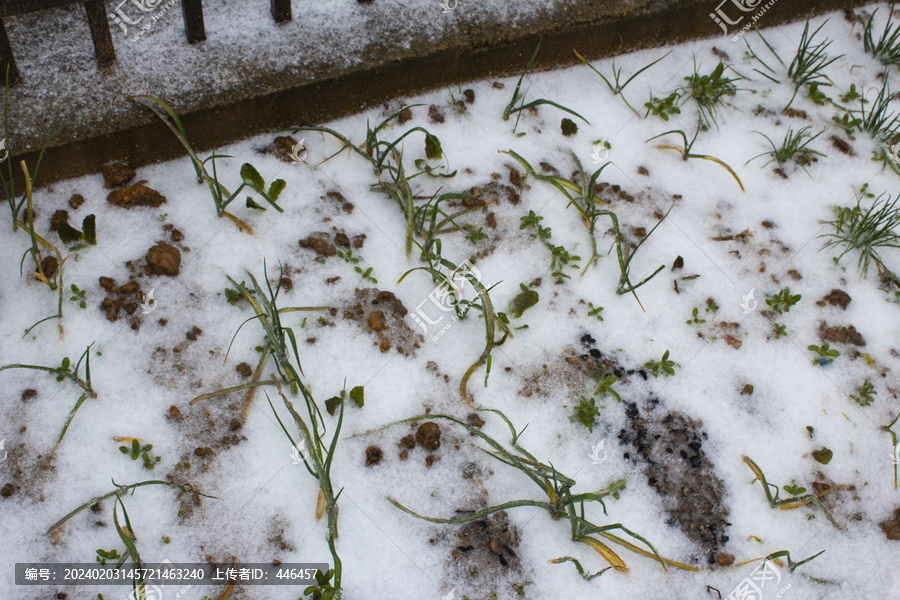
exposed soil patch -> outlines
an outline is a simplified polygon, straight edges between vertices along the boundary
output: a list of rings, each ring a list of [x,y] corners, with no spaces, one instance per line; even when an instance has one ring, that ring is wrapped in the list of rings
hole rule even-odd
[[[547,396],[556,393],[560,383],[566,387],[565,398],[575,398],[584,392],[585,379],[591,375],[614,374],[622,384],[627,383],[629,376],[636,373],[646,380],[647,374],[643,368],[627,370],[621,367],[614,356],[605,354],[595,347],[596,342],[588,333],[581,337],[582,351],[572,347],[567,347],[551,365],[545,364],[524,379],[524,385],[517,393],[528,398],[534,395]]]
[[[118,320],[119,316],[123,313],[129,316],[135,315],[132,319],[132,329],[139,329],[141,320],[136,313],[144,297],[140,284],[132,276],[130,281],[120,286],[115,280],[109,277],[99,277],[99,283],[101,287],[108,294],[99,305],[100,310],[105,313],[107,320],[114,322]]]
[[[120,207],[128,209],[135,207],[157,207],[166,202],[166,198],[157,191],[145,186],[146,181],[141,181],[133,185],[117,189],[111,192],[107,197],[107,201],[111,204]]]
[[[855,327],[851,325],[847,326],[840,326],[828,327],[826,322],[820,322],[819,328],[819,332],[821,339],[828,342],[849,343],[858,346],[865,346],[866,342],[862,335],[856,331]]]
[[[617,434],[621,444],[632,448],[623,455],[635,464],[643,467],[649,485],[659,493],[663,506],[669,517],[667,523],[676,525],[693,541],[699,545],[709,564],[715,564],[720,550],[729,539],[725,532],[728,511],[723,504],[724,484],[715,472],[709,458],[701,448],[707,436],[702,430],[702,424],[680,413],[671,413],[665,409],[659,410],[659,399],[649,398],[641,410],[636,403],[626,402],[627,425]]]
[[[845,292],[834,288],[830,293],[824,296],[822,300],[815,302],[819,306],[825,306],[826,303],[832,306],[840,306],[842,310],[846,310],[847,305],[851,302],[851,297]]]
[[[355,295],[352,301],[344,306],[343,317],[354,322],[364,330],[376,336],[379,340],[375,343],[383,353],[388,351],[394,347],[401,355],[413,357],[425,338],[411,329],[406,322],[407,309],[393,293],[372,288],[355,289]]]
[[[829,139],[833,147],[834,147],[838,150],[844,154],[851,156],[856,155],[849,143],[836,136],[832,135]]]
[[[275,157],[286,163],[293,163],[295,162],[291,157],[293,150],[297,143],[297,140],[290,136],[279,136],[274,139],[272,145],[267,151],[277,156]]]
[[[136,175],[136,171],[128,165],[120,162],[116,162],[104,165],[100,168],[104,179],[104,188],[109,189],[121,186],[131,181]]]
[[[891,540],[900,540],[900,508],[896,508],[892,517],[880,523],[880,525],[886,537]]]

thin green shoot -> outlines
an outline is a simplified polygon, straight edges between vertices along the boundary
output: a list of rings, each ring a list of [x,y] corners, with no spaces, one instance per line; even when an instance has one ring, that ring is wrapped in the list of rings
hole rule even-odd
[[[517,431],[510,420],[499,410],[481,409],[494,413],[504,420],[510,431],[512,438],[509,449],[481,430],[454,417],[442,414],[417,416],[392,424],[396,425],[425,420],[444,419],[463,427],[467,432],[485,442],[492,450],[476,446],[491,457],[519,471],[539,487],[546,500],[523,499],[506,502],[454,518],[440,518],[421,515],[406,507],[392,497],[387,499],[396,507],[410,515],[433,523],[458,524],[476,521],[499,511],[522,507],[536,507],[546,510],[553,520],[568,519],[572,540],[584,544],[597,552],[615,569],[625,571],[627,567],[624,561],[596,535],[641,555],[658,561],[665,571],[667,565],[695,572],[697,568],[662,557],[651,543],[638,534],[626,528],[621,523],[599,526],[585,518],[585,504],[597,503],[606,515],[605,497],[616,494],[625,487],[625,480],[620,480],[596,492],[573,493],[572,488],[576,485],[576,481],[559,472],[551,463],[546,464],[541,462],[517,442],[524,431]],[[613,529],[621,531],[644,545],[646,549],[612,533]]]
[[[867,209],[862,207],[861,201],[865,194],[859,193],[855,207],[835,207],[833,220],[820,222],[830,225],[834,228],[834,232],[823,234],[819,237],[827,237],[832,239],[822,248],[836,246],[844,249],[835,259],[836,263],[851,250],[859,253],[858,265],[861,279],[865,277],[871,264],[876,266],[879,274],[889,279],[895,283],[900,284],[900,278],[886,266],[881,255],[881,250],[887,248],[900,248],[900,235],[897,230],[900,223],[900,194],[892,200],[890,195],[883,193]]]
[[[863,35],[864,43],[864,49],[885,66],[896,65],[900,66],[900,25],[893,21],[894,8],[896,4],[892,3],[889,10],[888,17],[880,37],[875,41],[873,33],[873,23],[877,8],[869,18]]]
[[[150,95],[127,96],[127,97],[148,108],[164,122],[174,134],[188,153],[194,167],[198,182],[207,184],[216,208],[217,216],[229,218],[241,230],[252,234],[253,230],[243,221],[226,210],[229,204],[246,188],[252,189],[279,213],[283,212],[282,208],[275,203],[286,183],[280,179],[272,182],[268,189],[265,189],[265,183],[262,177],[252,165],[245,163],[240,170],[242,184],[232,193],[218,180],[215,158],[229,158],[225,155],[213,154],[202,161],[192,148],[180,119],[173,109],[161,99]],[[207,171],[206,164],[211,161],[212,173]]]
[[[686,135],[682,130],[676,130],[668,131],[648,139],[645,143],[664,136],[675,133],[680,134],[683,140],[683,146],[679,147],[671,144],[664,144],[657,147],[663,149],[675,150],[680,153],[684,161],[696,158],[711,161],[721,166],[728,171],[737,182],[742,191],[746,191],[739,177],[731,167],[723,161],[713,156],[704,154],[696,154],[691,152],[700,130],[699,124],[692,141],[688,142]]]
[[[743,459],[753,472],[756,478],[754,481],[759,480],[763,486],[766,497],[771,507],[783,510],[789,510],[812,503],[821,508],[830,522],[838,529],[844,529],[834,519],[829,511],[822,503],[820,498],[833,488],[817,494],[808,494],[800,496],[793,496],[782,500],[779,495],[780,493],[778,486],[770,483],[766,479],[762,471],[754,461],[745,455]],[[775,493],[772,493],[773,488]]]
[[[762,156],[771,156],[770,160],[763,165],[763,169],[775,160],[781,165],[795,159],[805,169],[805,164],[809,164],[813,155],[825,157],[826,155],[807,146],[823,133],[825,129],[814,135],[809,134],[813,126],[807,126],[795,132],[790,126],[780,146],[776,146],[774,142],[766,135],[757,131],[753,131],[768,140],[772,149],[751,158],[746,164]]]
[[[51,367],[38,365],[20,364],[11,364],[0,367],[0,372],[7,369],[24,369],[44,371],[56,377],[57,383],[68,379],[79,386],[83,391],[70,412],[53,449],[56,451],[76,413],[84,401],[90,398],[96,398],[97,394],[92,387],[89,357],[92,344],[83,352],[73,370],[68,356],[63,358],[59,367]],[[79,371],[83,360],[85,365],[85,379],[79,378]]]
[[[541,98],[530,102],[526,104],[525,101],[526,92],[520,94],[521,85],[524,78],[533,65],[538,55],[543,38],[541,38],[532,56],[519,79],[516,86],[512,97],[509,103],[504,110],[503,117],[504,121],[508,120],[511,115],[544,104],[553,106],[580,119],[586,123],[591,124],[585,118],[576,112],[566,107],[549,100]],[[516,122],[513,131],[515,133],[521,115],[517,114]]]
[[[661,61],[671,53],[671,50],[659,58],[641,68],[629,77],[623,83],[621,79],[622,75],[622,68],[616,69],[615,60],[616,56],[613,57],[612,66],[612,76],[615,82],[615,86],[598,70],[576,50],[573,50],[576,56],[585,64],[599,76],[603,79],[613,95],[617,95],[621,96],[624,103],[638,116],[640,116],[638,112],[629,104],[623,93],[628,84],[642,73]]]
[[[817,82],[820,86],[829,86],[833,83],[825,73],[827,67],[844,56],[828,57],[827,50],[833,40],[828,40],[814,44],[813,40],[828,21],[823,22],[810,36],[809,31],[809,20],[808,18],[795,55],[788,69],[788,78],[795,84],[795,89],[790,101],[782,112],[786,111],[790,107],[801,87]]]

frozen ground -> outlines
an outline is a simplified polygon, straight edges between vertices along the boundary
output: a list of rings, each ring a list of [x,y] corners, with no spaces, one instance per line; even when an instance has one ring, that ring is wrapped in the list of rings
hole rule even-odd
[[[72,509],[120,484],[171,477],[217,499],[195,498],[163,486],[144,487],[124,499],[145,562],[330,562],[323,521],[315,520],[316,484],[298,464],[261,390],[243,419],[244,391],[188,404],[200,394],[249,381],[235,369],[242,362],[256,369],[264,333],[255,321],[238,327],[253,314],[247,301],[229,304],[223,291],[253,274],[262,282],[264,260],[274,283],[280,261],[292,285],[278,296],[280,307],[335,307],[333,312],[285,313],[283,322],[295,331],[305,380],[320,404],[345,387],[365,386],[365,406],[348,406],[331,476],[339,496],[344,598],[479,598],[618,597],[655,599],[728,597],[769,553],[787,550],[795,561],[826,551],[791,574],[785,561],[762,597],[885,599],[900,594],[900,546],[889,520],[899,505],[891,435],[883,429],[898,414],[900,308],[873,269],[860,279],[854,251],[835,264],[835,249],[822,250],[834,206],[855,206],[856,189],[895,194],[897,175],[870,157],[883,146],[861,131],[851,140],[830,118],[841,113],[833,104],[815,105],[801,89],[790,117],[780,114],[794,90],[755,33],[747,38],[783,83],[760,77],[743,44],[719,38],[679,46],[624,90],[635,108],[682,85],[695,68],[708,75],[722,58],[746,79],[692,149],[733,166],[746,191],[718,164],[657,147],[679,139],[645,140],[675,128],[693,133],[699,115],[692,99],[667,121],[636,116],[586,65],[526,77],[527,100],[546,97],[584,115],[574,136],[561,135],[562,112],[547,105],[521,115],[516,135],[502,115],[517,80],[481,81],[412,98],[412,121],[391,124],[381,138],[394,139],[411,126],[422,126],[439,138],[454,178],[417,177],[410,183],[421,196],[479,189],[489,204],[460,218],[489,236],[473,243],[458,232],[441,235],[443,256],[457,263],[472,258],[497,310],[504,311],[526,283],[541,299],[512,322],[514,336],[495,349],[487,388],[481,366],[467,384],[474,406],[502,410],[523,433],[518,443],[577,482],[576,492],[597,491],[623,478],[627,487],[587,516],[600,525],[619,523],[651,542],[663,557],[699,568],[697,572],[668,567],[611,543],[628,567],[585,582],[571,564],[548,564],[548,560],[573,555],[592,573],[608,566],[601,555],[572,540],[568,524],[537,508],[515,508],[480,528],[426,523],[393,507],[388,495],[421,514],[444,517],[516,499],[547,499],[525,476],[478,451],[466,430],[445,421],[431,467],[421,446],[399,455],[410,425],[382,426],[429,411],[468,417],[458,390],[462,376],[484,349],[484,324],[476,310],[438,336],[450,313],[402,355],[396,347],[421,332],[411,318],[392,320],[380,339],[368,305],[361,321],[348,318],[364,287],[391,292],[412,313],[435,287],[425,272],[403,273],[423,263],[405,252],[406,221],[396,202],[369,187],[378,181],[363,157],[341,149],[336,139],[307,131],[292,135],[309,149],[305,164],[281,160],[272,150],[274,133],[221,149],[217,169],[223,185],[235,189],[242,163],[252,162],[266,181],[285,179],[281,213],[231,206],[256,232],[251,236],[217,214],[187,158],[143,169],[135,177],[167,198],[160,207],[126,209],[108,204],[101,174],[55,184],[35,194],[36,230],[62,248],[50,217],[65,208],[74,227],[96,213],[98,245],[77,251],[65,264],[65,284],[85,290],[86,309],[64,297],[64,317],[21,332],[56,310],[56,294],[18,270],[30,238],[5,224],[0,262],[0,364],[57,365],[65,355],[75,361],[90,343],[94,398],[84,401],[56,452],[53,445],[81,389],[42,372],[9,368],[0,373],[0,436],[8,454],[0,465],[1,596],[10,599],[126,597],[126,587],[25,587],[12,585],[15,562],[92,562],[98,549],[124,549],[113,524],[113,502],[80,512],[52,537],[45,530]],[[569,178],[575,169],[572,152],[588,170],[604,152],[597,139],[610,143],[601,195],[616,213],[626,242],[636,243],[672,208],[630,264],[635,282],[666,266],[633,296],[615,294],[619,270],[605,216],[595,232],[601,258],[580,277],[591,251],[589,232],[564,196],[497,150],[512,149],[546,175],[542,162]],[[874,100],[883,67],[863,50],[862,27],[834,13],[816,40],[833,39],[828,56],[844,55],[826,69],[835,86],[822,89],[838,104],[852,85]],[[626,372],[614,386],[623,402],[598,394],[600,413],[591,431],[572,417],[580,396],[593,391],[583,369],[591,348]],[[819,136],[809,146],[823,154],[808,165],[744,162],[769,148],[759,131],[776,141],[808,124]],[[743,456],[757,463],[771,483],[819,492],[837,527],[816,506],[772,509]],[[128,283],[130,261],[142,293],[154,292],[155,308],[109,319],[100,305],[108,295],[136,305],[135,294],[106,293],[99,277]],[[550,274],[551,252],[519,225],[531,210],[552,230],[552,243],[582,257],[561,284]],[[323,260],[298,241],[335,230],[365,237],[356,266],[333,255]],[[163,240],[181,252],[177,277],[142,273],[147,250]],[[366,129],[401,107],[397,104],[326,124],[361,145]],[[787,65],[795,53],[803,23],[766,30],[764,35]],[[151,472],[121,453],[116,438],[138,438],[162,459]],[[812,363],[825,331],[844,340],[851,325],[865,339],[830,343],[840,353],[829,366]],[[238,586],[232,598],[299,598],[299,588]],[[627,76],[667,52],[656,49],[617,58]],[[787,287],[802,299],[781,316],[763,300]],[[641,366],[669,350],[673,375],[640,377]],[[420,132],[402,144],[407,172],[425,156]],[[497,415],[482,412],[485,432],[506,444],[509,432]],[[724,514],[710,538],[691,525],[691,518]],[[877,394],[867,407],[849,398],[866,379]],[[469,88],[475,95],[462,112],[448,102]],[[852,298],[845,307],[822,300],[837,288]],[[185,598],[217,597],[223,589],[193,589]],[[381,463],[365,467],[369,446],[383,450]],[[827,465],[815,460],[823,446],[834,454]],[[897,269],[897,251],[887,248],[884,262]],[[77,210],[67,204],[74,193],[87,199]],[[593,64],[608,77],[611,60]],[[368,282],[353,267],[372,268]],[[690,499],[708,498],[708,511]],[[602,305],[601,321],[587,313]],[[428,116],[434,104],[444,122]]]

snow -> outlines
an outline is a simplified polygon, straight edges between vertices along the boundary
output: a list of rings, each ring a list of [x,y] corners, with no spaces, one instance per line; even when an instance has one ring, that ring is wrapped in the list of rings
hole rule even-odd
[[[414,121],[388,127],[387,138],[420,124],[439,137],[455,179],[414,178],[414,189],[425,196],[486,184],[519,164],[497,150],[512,149],[536,166],[545,160],[567,177],[574,169],[571,151],[590,169],[593,141],[608,139],[612,164],[599,178],[635,195],[635,202],[613,200],[623,233],[656,224],[654,213],[672,212],[640,249],[632,265],[632,282],[666,266],[634,296],[614,294],[619,274],[606,219],[599,220],[597,264],[557,285],[549,274],[550,252],[517,225],[533,209],[552,230],[552,242],[580,255],[582,269],[591,253],[587,228],[552,185],[529,178],[517,207],[505,202],[493,207],[502,239],[472,244],[457,233],[442,236],[444,256],[459,263],[495,241],[496,250],[475,263],[497,309],[503,311],[522,284],[541,277],[540,301],[512,325],[529,324],[495,350],[488,386],[480,367],[467,386],[477,406],[502,410],[521,432],[520,444],[579,483],[574,491],[599,490],[624,477],[625,491],[588,516],[600,524],[619,523],[650,540],[664,557],[704,568],[699,574],[668,568],[613,545],[631,569],[583,582],[571,564],[548,565],[548,559],[575,555],[591,573],[607,566],[600,555],[571,540],[568,525],[533,507],[509,510],[521,571],[477,590],[450,556],[459,526],[426,523],[392,507],[388,495],[420,514],[439,516],[542,494],[526,477],[475,450],[466,431],[443,420],[440,460],[426,469],[421,447],[401,462],[396,444],[410,426],[382,427],[428,410],[466,418],[458,390],[460,378],[484,349],[483,325],[474,311],[435,340],[430,329],[415,358],[380,352],[374,337],[340,315],[356,289],[371,285],[394,293],[412,312],[435,287],[422,271],[400,276],[421,264],[405,255],[405,222],[395,202],[369,188],[376,180],[365,160],[347,151],[318,166],[340,146],[333,138],[303,131],[309,164],[287,164],[264,152],[275,136],[261,135],[218,150],[235,158],[216,161],[221,180],[233,190],[241,163],[252,162],[267,181],[284,178],[283,213],[252,211],[236,200],[232,210],[256,230],[252,237],[216,215],[205,185],[198,185],[187,158],[140,169],[137,176],[168,199],[159,209],[109,207],[100,174],[54,184],[35,193],[38,232],[46,232],[54,210],[67,208],[76,226],[86,214],[97,213],[99,243],[68,258],[64,280],[88,291],[85,311],[65,299],[62,337],[52,319],[22,338],[23,330],[55,310],[57,295],[19,275],[17,263],[30,240],[5,226],[0,264],[0,362],[56,366],[64,355],[76,360],[91,342],[91,370],[97,397],[84,402],[55,454],[52,447],[80,389],[39,371],[3,370],[1,438],[10,457],[0,464],[0,484],[15,483],[17,492],[1,501],[0,539],[5,540],[0,577],[3,598],[24,599],[64,591],[72,597],[124,598],[126,587],[23,587],[12,584],[14,562],[92,562],[97,549],[121,548],[107,499],[100,514],[79,512],[53,540],[43,532],[72,508],[121,484],[166,477],[184,460],[192,467],[177,473],[210,496],[183,518],[175,490],[149,485],[124,498],[145,562],[268,561],[330,563],[323,522],[315,521],[316,484],[301,465],[292,464],[290,447],[260,389],[241,430],[229,431],[244,394],[187,403],[199,394],[244,382],[234,370],[241,361],[256,366],[263,330],[253,321],[250,307],[225,303],[226,274],[240,282],[290,264],[294,287],[279,296],[279,306],[336,306],[339,313],[285,313],[284,322],[296,331],[304,376],[320,404],[346,387],[365,386],[365,407],[348,407],[331,477],[340,495],[340,538],[345,598],[442,598],[452,590],[470,598],[515,597],[509,583],[525,584],[525,597],[706,598],[708,585],[727,596],[759,563],[709,570],[698,544],[666,520],[665,502],[616,439],[626,420],[625,405],[607,396],[593,433],[571,418],[576,399],[560,376],[541,379],[547,395],[520,396],[525,381],[591,333],[602,352],[635,369],[669,350],[677,375],[615,384],[626,403],[659,397],[661,409],[703,422],[704,456],[725,486],[729,541],[722,549],[741,563],[787,549],[795,562],[824,550],[824,554],[782,578],[766,599],[788,584],[783,599],[888,598],[900,591],[896,565],[900,549],[878,526],[898,507],[889,434],[881,429],[897,415],[899,306],[888,303],[874,273],[860,279],[852,252],[836,266],[821,237],[833,206],[850,206],[860,185],[894,194],[895,175],[869,159],[877,144],[859,132],[847,157],[829,143],[834,126],[811,145],[827,155],[806,168],[786,165],[787,181],[750,158],[768,149],[758,130],[779,142],[788,127],[827,128],[836,108],[815,106],[801,91],[793,105],[810,119],[778,117],[794,90],[755,75],[741,44],[718,38],[671,47],[671,55],[636,79],[624,92],[634,107],[679,85],[696,64],[707,74],[719,63],[712,46],[729,53],[743,90],[718,112],[719,127],[700,133],[693,152],[717,157],[735,168],[746,191],[719,165],[656,147],[678,138],[644,141],[667,130],[693,132],[697,110],[691,102],[669,120],[636,117],[585,65],[528,76],[528,99],[550,98],[587,117],[573,138],[560,134],[561,111],[547,106],[521,116],[518,138],[501,116],[517,78],[459,83],[476,94],[462,115],[446,102],[460,90],[439,90],[412,98]],[[138,261],[155,242],[169,240],[168,223],[184,233],[180,276],[140,278],[145,293],[152,287],[157,304],[138,331],[103,318],[99,276],[127,281],[126,261]],[[821,32],[834,41],[828,55],[846,54],[826,70],[836,85],[824,91],[835,100],[854,83],[871,98],[882,67],[864,52],[856,28],[835,13]],[[857,487],[827,496],[839,531],[818,508],[771,509],[742,456],[750,456],[777,486],[824,480]],[[336,256],[319,263],[297,240],[333,227],[368,238],[354,254],[379,282],[370,285]],[[826,368],[810,364],[820,322],[857,327],[874,368],[848,344],[833,343],[842,353]],[[400,106],[395,104],[325,124],[360,144],[366,129]],[[786,325],[787,336],[776,340],[763,298],[788,286],[803,299],[775,322]],[[119,453],[114,437],[138,437],[163,459],[152,473]],[[764,31],[783,59],[790,59],[804,26],[798,23]],[[302,589],[245,585],[243,598],[298,598]],[[664,54],[659,48],[617,57],[626,76]],[[193,452],[233,433],[247,439],[204,460]],[[867,377],[878,393],[872,406],[861,407],[848,397]],[[206,14],[210,40],[235,34],[212,8]],[[406,168],[424,155],[421,133],[411,135],[403,146]],[[498,417],[486,413],[484,431],[506,444],[509,432]],[[847,309],[815,303],[837,287],[852,296]],[[336,188],[356,207],[349,215],[322,197]],[[365,449],[374,444],[385,452],[381,464],[366,468]],[[311,7],[304,24],[338,9],[324,2]],[[159,21],[147,36],[161,39],[179,27]],[[430,103],[443,108],[445,123],[431,123],[426,116]],[[609,457],[592,465],[591,449],[603,439]],[[825,445],[835,454],[824,466],[809,455]],[[710,239],[747,230],[755,233],[744,242]],[[752,288],[758,305],[746,315],[739,304]],[[216,597],[222,589],[191,589],[189,598]],[[588,302],[604,307],[602,322],[587,316]],[[88,199],[78,211],[65,204],[74,192]],[[706,324],[685,324],[695,306]],[[460,475],[471,462],[481,470],[473,479]],[[271,61],[285,60],[282,47],[272,47]],[[196,326],[203,334],[188,343],[184,334]],[[742,339],[738,349],[723,340],[725,333]],[[288,550],[272,541],[282,528]],[[709,297],[720,307],[715,314],[704,311]],[[764,49],[756,34],[747,35],[755,50]],[[19,398],[30,387],[39,394],[26,402]],[[684,258],[684,269],[670,270],[677,255]],[[593,63],[608,75],[611,60]],[[754,116],[757,104],[776,112]],[[229,77],[226,66],[208,77]],[[183,420],[167,417],[173,404]]]

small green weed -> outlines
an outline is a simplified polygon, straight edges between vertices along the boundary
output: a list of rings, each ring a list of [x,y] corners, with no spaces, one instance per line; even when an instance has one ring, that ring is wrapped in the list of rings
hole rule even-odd
[[[783,336],[787,336],[785,329],[785,325],[781,325],[773,322],[774,329],[774,333],[776,340]]]
[[[755,462],[748,457],[744,455],[743,460],[751,469],[756,477],[754,481],[759,480],[763,486],[766,497],[773,509],[777,507],[783,510],[793,509],[807,504],[812,503],[822,509],[826,516],[833,525],[839,529],[844,529],[838,525],[828,510],[821,502],[818,495],[812,494],[800,495],[806,491],[804,488],[795,486],[784,486],[784,490],[793,496],[786,499],[779,499],[779,486],[769,483],[766,479],[762,471]],[[771,492],[773,489],[775,493],[773,497]],[[815,558],[818,554],[809,559]]]
[[[867,21],[864,33],[864,49],[885,66],[894,65],[900,66],[900,26],[893,21],[894,2],[890,7],[884,28],[878,40],[874,40],[873,29],[873,21],[878,9],[874,11]]]
[[[524,78],[533,65],[536,59],[540,49],[542,38],[539,42],[532,56],[519,79],[516,86],[512,97],[509,103],[504,110],[503,117],[504,121],[508,120],[511,115],[544,104],[553,106],[563,111],[576,117],[589,124],[587,120],[579,114],[572,110],[566,107],[546,99],[537,99],[526,104],[525,101],[526,92],[520,94],[521,85]],[[516,122],[513,131],[515,133],[521,114],[517,114]]]
[[[672,377],[675,373],[674,368],[677,364],[669,359],[669,352],[667,349],[662,356],[661,361],[655,361],[651,360],[643,365],[648,369],[649,369],[654,378],[657,378],[661,373]]]
[[[870,265],[874,263],[879,273],[896,283],[900,283],[900,278],[885,265],[880,250],[886,248],[900,248],[900,234],[897,229],[900,224],[900,194],[893,201],[887,193],[879,195],[868,209],[863,209],[861,203],[862,199],[872,197],[865,187],[858,192],[856,206],[852,207],[838,207],[834,209],[835,219],[821,222],[834,227],[834,232],[821,235],[832,239],[823,247],[840,246],[844,249],[835,259],[836,264],[846,254],[852,250],[859,252],[858,266],[861,278],[866,276]]]
[[[131,446],[120,446],[119,451],[124,454],[129,455],[133,461],[142,458],[144,468],[150,470],[154,469],[155,465],[161,461],[161,457],[158,456],[154,457],[149,454],[153,448],[152,444],[148,444],[142,445],[138,439],[131,439]]]
[[[73,295],[70,297],[70,301],[75,302],[80,308],[85,309],[86,307],[85,290],[80,290],[75,284],[71,284],[71,290]]]
[[[878,393],[874,390],[874,386],[869,381],[867,377],[863,384],[857,388],[857,395],[849,394],[849,396],[861,406],[870,406],[874,400],[874,396]]]
[[[678,103],[680,99],[680,94],[676,91],[663,98],[656,97],[651,94],[649,101],[644,105],[647,109],[645,114],[645,118],[651,114],[659,117],[665,121],[668,121],[671,115],[677,114],[681,113]]]
[[[575,408],[573,419],[581,423],[591,431],[600,413],[594,397],[588,398],[582,396],[579,403]]]
[[[686,321],[686,324],[702,324],[706,322],[705,319],[701,319],[699,316],[699,309],[695,307],[692,311],[692,318]]]
[[[595,307],[591,301],[588,304],[589,307],[588,314],[589,317],[593,317],[602,322],[604,319],[601,313],[604,309],[604,307],[600,306]]]
[[[694,72],[689,76],[684,78],[688,85],[680,87],[685,96],[693,98],[699,107],[701,123],[707,128],[713,123],[718,129],[717,118],[717,108],[726,104],[726,99],[735,96],[738,90],[734,83],[744,77],[728,78],[725,74],[726,65],[721,61],[709,75],[700,75],[695,59],[694,66]]]
[[[785,312],[789,312],[791,307],[798,303],[801,298],[801,294],[792,295],[790,291],[789,287],[784,287],[781,291],[774,295],[766,294],[766,304],[770,306],[773,310],[779,314],[783,314]]]
[[[815,365],[819,364],[824,366],[832,363],[834,358],[835,358],[841,354],[838,350],[830,348],[828,342],[823,342],[822,346],[812,345],[808,345],[808,350],[816,352],[819,356],[813,359],[812,364]]]

